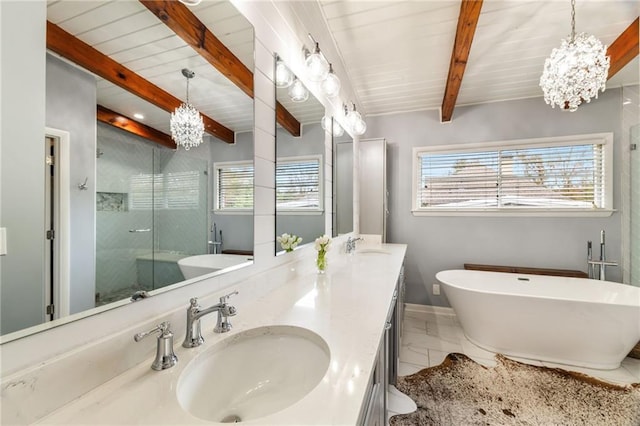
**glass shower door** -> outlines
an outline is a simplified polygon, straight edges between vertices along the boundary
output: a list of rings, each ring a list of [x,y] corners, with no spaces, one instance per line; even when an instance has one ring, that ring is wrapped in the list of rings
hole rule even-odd
[[[136,291],[153,289],[153,228],[153,210],[155,202],[154,191],[157,185],[154,167],[154,148],[143,143],[133,143],[114,137],[107,131],[101,132],[99,128],[98,136],[96,198],[96,306],[130,298]]]
[[[631,147],[636,147],[630,151],[630,188],[631,192],[630,197],[630,267],[630,281],[632,285],[640,286],[640,150],[640,125],[636,124],[630,128],[630,139]]]

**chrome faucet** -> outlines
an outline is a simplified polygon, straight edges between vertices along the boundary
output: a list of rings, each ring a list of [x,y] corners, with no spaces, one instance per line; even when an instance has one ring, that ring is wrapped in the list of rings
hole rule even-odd
[[[190,299],[190,305],[187,309],[187,314],[186,335],[182,347],[191,348],[199,346],[204,342],[201,331],[201,317],[213,312],[218,312],[217,323],[213,331],[217,333],[229,332],[232,326],[227,317],[236,315],[236,308],[227,304],[227,299],[233,295],[237,295],[239,291],[235,291],[219,298],[219,303],[203,310],[198,303],[197,298]]]
[[[156,357],[151,366],[152,370],[164,370],[172,367],[177,363],[178,359],[173,350],[173,334],[170,329],[170,322],[163,322],[151,330],[146,332],[138,333],[134,335],[134,339],[137,343],[146,337],[159,331],[160,333],[157,338],[157,344]]]
[[[590,279],[596,279],[596,270],[598,270],[598,275],[597,279],[602,280],[606,280],[606,266],[618,266],[618,263],[614,261],[607,261],[605,251],[605,231],[601,229],[600,248],[600,255],[599,260],[593,260],[592,251],[592,241],[588,241],[587,244],[588,273]]]
[[[355,251],[356,247],[356,242],[361,240],[363,239],[359,237],[357,238],[348,237],[345,248],[345,252],[346,254],[350,254]]]

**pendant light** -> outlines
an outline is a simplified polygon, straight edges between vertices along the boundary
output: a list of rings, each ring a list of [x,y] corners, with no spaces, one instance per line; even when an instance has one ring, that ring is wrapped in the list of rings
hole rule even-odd
[[[543,72],[539,84],[543,91],[545,102],[553,107],[557,105],[564,110],[575,111],[582,102],[590,102],[593,97],[597,99],[600,89],[604,92],[610,63],[610,58],[606,56],[606,47],[595,36],[582,33],[575,35],[575,0],[571,0],[571,33],[568,40],[562,39],[560,47],[552,50],[550,57],[546,59]]]
[[[187,78],[186,98],[186,102],[181,104],[171,115],[170,124],[171,135],[177,146],[183,146],[186,151],[201,144],[203,140],[204,126],[202,117],[198,111],[189,103],[189,80],[195,76],[195,73],[185,68],[181,72]]]

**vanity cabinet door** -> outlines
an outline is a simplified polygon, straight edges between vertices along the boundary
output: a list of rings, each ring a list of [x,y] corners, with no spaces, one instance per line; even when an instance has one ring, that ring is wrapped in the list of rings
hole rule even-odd
[[[359,422],[360,425],[369,426],[385,426],[386,422],[386,410],[385,406],[386,398],[386,376],[387,372],[386,367],[385,346],[385,336],[380,343],[377,358],[375,369],[372,375],[363,407],[363,414],[361,414],[362,422]]]

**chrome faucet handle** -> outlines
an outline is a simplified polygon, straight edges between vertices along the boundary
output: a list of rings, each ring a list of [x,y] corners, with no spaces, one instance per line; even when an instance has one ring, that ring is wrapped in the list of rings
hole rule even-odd
[[[156,357],[151,366],[152,369],[157,370],[164,370],[172,367],[177,363],[178,359],[173,350],[173,334],[170,329],[170,323],[166,321],[161,323],[153,329],[146,332],[138,333],[134,335],[134,339],[137,343],[150,335],[160,332],[157,338],[157,344]]]
[[[238,294],[238,291],[235,291],[220,298],[220,308],[218,311],[218,316],[216,325],[214,329],[214,333],[224,333],[230,331],[232,327],[232,325],[228,318],[230,316],[235,316],[237,311],[234,306],[227,305],[226,301],[232,296]]]
[[[232,296],[239,294],[240,293],[236,290],[228,294],[221,297],[220,296],[219,302],[222,304],[226,303],[227,300]]]

